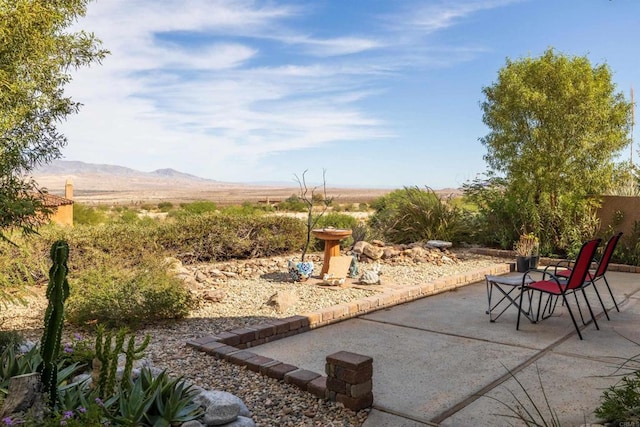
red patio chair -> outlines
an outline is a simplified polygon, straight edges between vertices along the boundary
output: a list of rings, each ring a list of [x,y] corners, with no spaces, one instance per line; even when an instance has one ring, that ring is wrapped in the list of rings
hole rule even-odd
[[[594,272],[589,271],[586,276],[584,286],[592,285],[606,316],[607,320],[610,320],[607,309],[604,304],[597,287],[596,282],[600,280],[604,281],[616,309],[619,313],[619,308],[609,284],[605,275],[618,242],[620,239],[623,233],[621,232],[614,235],[609,239],[597,264],[596,268]],[[568,278],[571,272],[573,263],[570,261],[563,263],[559,263],[553,266],[555,270],[553,274],[556,276]],[[564,266],[567,268],[564,270],[558,270],[558,268]]]
[[[583,338],[570,306],[565,295],[581,290],[592,318],[597,329],[599,328],[583,287],[585,280],[599,244],[601,243],[601,239],[595,239],[584,243],[576,259],[572,269],[568,277],[559,277],[547,272],[543,272],[542,280],[527,282],[532,279],[527,272],[523,276],[522,291],[520,295],[520,306],[522,306],[523,298],[524,294],[530,291],[534,291],[540,292],[540,301],[541,303],[543,294],[547,294],[551,297],[562,297],[563,302],[566,306],[579,337],[582,341]],[[519,309],[518,314],[516,329],[519,329],[521,311]],[[538,307],[538,318],[541,304],[539,302]]]

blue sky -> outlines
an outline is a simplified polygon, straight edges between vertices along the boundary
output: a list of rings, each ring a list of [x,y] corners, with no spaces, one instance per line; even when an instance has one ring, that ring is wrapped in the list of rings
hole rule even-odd
[[[492,84],[506,59],[541,55],[549,46],[569,55],[587,55],[593,64],[608,63],[619,91],[629,98],[630,86],[640,87],[640,0],[394,0],[247,1],[243,0],[98,0],[89,4],[87,15],[76,26],[95,33],[112,53],[101,65],[77,71],[65,92],[84,105],[79,113],[60,126],[70,142],[63,152],[65,159],[125,166],[145,171],[168,167],[214,180],[237,182],[275,181],[292,183],[293,175],[308,169],[310,180],[320,179],[325,168],[329,186],[379,187],[428,186],[433,188],[458,187],[486,170],[485,149],[478,140],[487,133],[481,114],[482,87]]]

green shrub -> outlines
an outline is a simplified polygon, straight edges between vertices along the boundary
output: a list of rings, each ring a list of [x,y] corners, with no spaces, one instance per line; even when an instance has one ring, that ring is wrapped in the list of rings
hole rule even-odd
[[[640,371],[636,371],[631,374],[623,377],[619,383],[604,391],[601,400],[601,404],[594,412],[597,417],[605,422],[609,425],[623,426],[624,425],[636,425],[640,420]]]
[[[289,197],[283,201],[279,203],[277,207],[279,211],[304,212],[306,212],[308,208],[306,203],[297,195],[294,194]]]
[[[640,266],[640,221],[634,221],[631,233],[622,236],[617,246],[613,256],[613,262],[621,263],[631,265]],[[617,231],[613,229],[609,229],[606,235],[610,236]]]
[[[157,207],[160,212],[168,212],[173,209],[173,204],[170,202],[162,202],[158,203]]]
[[[407,187],[400,190],[396,190],[373,201],[372,206],[375,210],[369,221],[371,228],[381,234],[384,239],[396,243],[408,243],[425,240],[436,239],[458,242],[464,239],[467,233],[462,213],[459,209],[442,199],[432,190],[428,188],[424,190],[414,187]]]
[[[70,322],[80,325],[97,322],[111,327],[122,326],[134,327],[155,321],[185,317],[194,304],[191,295],[178,279],[169,275],[161,264],[148,263],[125,270],[103,266],[98,268],[87,268],[71,283],[72,289],[67,311]]]
[[[352,216],[345,214],[331,212],[320,217],[316,225],[316,228],[326,228],[331,227],[339,229],[353,229],[357,224],[357,220]],[[352,246],[354,242],[353,236],[351,236],[340,241],[341,248],[347,248]],[[324,247],[324,242],[321,240],[313,238],[312,247],[317,251],[321,251]]]
[[[235,215],[257,215],[262,214],[267,211],[262,207],[256,205],[249,202],[245,202],[241,205],[235,205],[226,207],[221,210],[221,213],[232,216]],[[264,206],[269,206],[268,204]]]
[[[77,203],[73,203],[73,219],[75,225],[95,225],[106,222],[107,217],[104,210],[99,210],[95,208]]]
[[[214,212],[218,209],[215,203],[211,201],[202,201],[193,201],[195,202],[181,204],[181,209],[188,214],[197,215]]]
[[[157,243],[164,248],[166,252],[175,256],[186,262],[205,262],[238,258],[242,259],[260,257],[265,257],[289,253],[302,247],[305,235],[304,224],[299,219],[280,216],[248,215],[244,216],[221,214],[217,213],[198,216],[186,217],[180,221],[168,222],[161,225]]]
[[[595,213],[598,200],[564,194],[552,200],[546,194],[536,198],[527,193],[520,193],[518,189],[510,188],[506,180],[498,178],[491,178],[486,180],[477,180],[470,184],[465,184],[464,189],[466,202],[473,204],[477,212],[473,214],[474,235],[477,242],[490,246],[498,246],[504,249],[510,249],[521,233],[532,233],[540,238],[540,255],[556,254],[563,257],[575,255],[583,242],[594,237],[598,227],[598,220]]]

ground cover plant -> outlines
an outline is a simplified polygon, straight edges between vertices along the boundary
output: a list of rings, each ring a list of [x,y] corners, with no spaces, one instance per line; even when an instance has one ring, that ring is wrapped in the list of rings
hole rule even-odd
[[[396,190],[372,202],[371,206],[375,211],[369,220],[370,227],[388,241],[396,243],[410,243],[437,239],[458,242],[465,240],[468,233],[464,217],[464,212],[449,200],[442,199],[431,188],[405,187],[404,189]]]
[[[69,266],[74,272],[70,278],[71,294],[68,305],[68,320],[79,325],[98,322],[113,326],[124,325],[137,328],[147,322],[185,317],[195,305],[190,293],[170,271],[166,259],[172,257],[187,263],[269,256],[287,254],[302,247],[304,236],[304,224],[296,218],[256,214],[234,215],[215,213],[205,213],[162,221],[149,219],[130,223],[117,220],[98,225],[79,225],[72,228],[63,228],[53,225],[40,229],[39,235],[27,236],[11,235],[16,244],[0,241],[0,265],[6,273],[0,280],[0,296],[5,295],[3,301],[17,300],[20,296],[15,291],[16,287],[43,282],[47,275],[46,256],[50,244],[59,239],[67,240],[73,255],[69,260]]]

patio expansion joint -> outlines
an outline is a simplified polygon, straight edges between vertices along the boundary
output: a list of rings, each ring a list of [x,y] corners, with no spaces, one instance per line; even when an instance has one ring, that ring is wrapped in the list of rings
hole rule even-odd
[[[446,332],[425,328],[413,326],[408,326],[398,323],[373,319],[366,318],[362,316],[358,318],[365,321],[399,327],[407,329],[411,329],[419,331],[432,333],[441,335],[454,337],[495,344],[536,351],[540,351],[540,349],[536,347],[532,347],[519,344],[497,342],[491,339],[487,339],[471,336]]]
[[[504,374],[453,406],[431,419],[432,423],[440,424],[445,420],[497,387],[515,376],[515,375],[536,362],[544,356],[552,353],[555,348],[577,334],[575,329],[557,340],[553,342],[520,364],[509,370]]]

